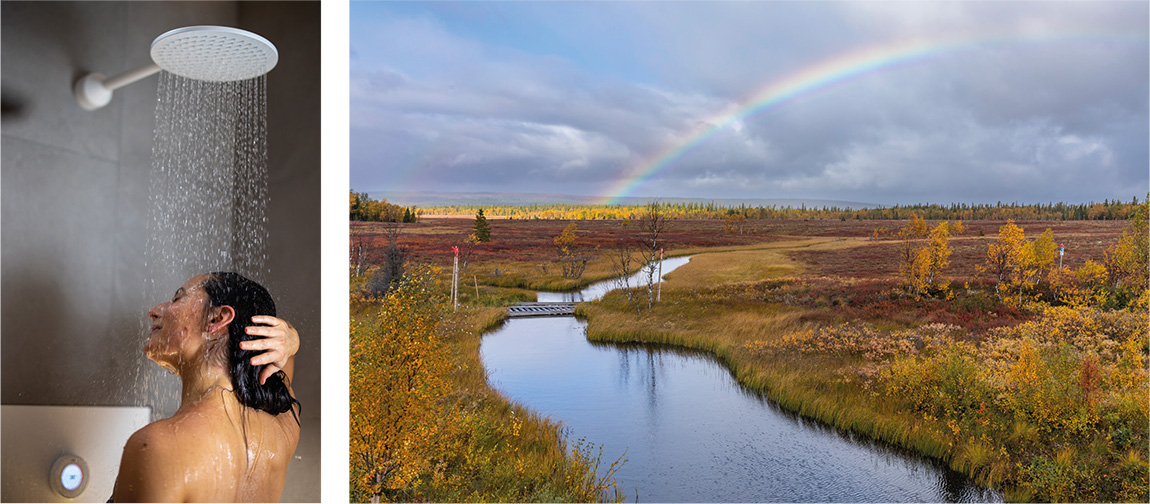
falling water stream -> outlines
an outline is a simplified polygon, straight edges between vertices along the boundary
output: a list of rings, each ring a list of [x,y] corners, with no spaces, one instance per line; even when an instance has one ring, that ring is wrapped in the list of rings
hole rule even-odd
[[[266,76],[231,82],[212,82],[190,79],[161,70],[159,77],[149,197],[148,237],[146,242],[144,299],[147,304],[141,311],[139,357],[136,371],[137,403],[153,407],[153,418],[169,417],[179,405],[179,382],[143,357],[141,348],[149,325],[144,314],[152,305],[169,299],[176,288],[194,275],[215,271],[235,271],[261,283],[267,283],[267,171]]]

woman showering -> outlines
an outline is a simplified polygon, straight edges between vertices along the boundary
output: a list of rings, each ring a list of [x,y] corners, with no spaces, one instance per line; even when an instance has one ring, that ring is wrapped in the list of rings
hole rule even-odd
[[[284,487],[287,467],[300,438],[299,404],[290,388],[299,336],[291,325],[276,317],[274,302],[264,287],[236,273],[212,273],[193,277],[179,288],[171,300],[157,305],[148,312],[151,325],[144,351],[147,357],[178,376],[182,387],[180,405],[174,416],[151,423],[134,433],[125,445],[113,493],[114,501],[278,501]],[[270,41],[255,33],[232,27],[200,25],[176,28],[159,35],[149,47],[152,63],[112,78],[92,73],[76,81],[73,91],[82,107],[92,110],[109,104],[114,90],[161,71],[153,161],[162,182],[158,194],[174,188],[186,195],[199,193],[199,183],[214,184],[217,179],[249,183],[233,197],[236,220],[244,224],[232,239],[241,246],[238,258],[256,259],[261,249],[247,250],[247,245],[264,243],[249,236],[248,224],[265,222],[266,161],[266,95],[263,76],[276,66],[280,53]],[[156,206],[154,222],[200,222],[198,213],[217,204],[209,194],[197,201],[184,198]],[[166,247],[175,251],[183,247],[176,241]]]
[[[134,433],[125,445],[113,494],[113,501],[186,502],[278,501],[284,488],[287,466],[300,438],[299,404],[291,390],[295,354],[299,347],[298,334],[288,322],[275,317],[275,304],[264,287],[236,273],[211,273],[192,277],[166,302],[156,305],[147,313],[152,325],[144,349],[147,357],[180,377],[182,388],[180,406],[172,417],[151,423]]]

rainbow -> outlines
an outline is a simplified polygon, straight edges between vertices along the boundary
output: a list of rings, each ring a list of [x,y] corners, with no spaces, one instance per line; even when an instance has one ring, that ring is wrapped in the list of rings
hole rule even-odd
[[[890,44],[874,46],[836,56],[807,67],[769,83],[746,99],[719,112],[684,134],[665,148],[646,157],[631,167],[605,191],[604,205],[616,204],[686,154],[711,138],[717,133],[754,115],[776,108],[802,96],[883,70],[895,68],[963,50],[998,45],[1077,41],[1124,41],[1147,44],[1147,34],[1120,35],[1111,33],[1080,34],[988,36],[959,38],[913,39]]]

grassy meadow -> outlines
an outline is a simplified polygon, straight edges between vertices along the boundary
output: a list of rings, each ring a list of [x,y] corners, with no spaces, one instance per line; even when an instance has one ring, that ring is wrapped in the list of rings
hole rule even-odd
[[[1147,389],[1146,384],[1147,316],[1144,304],[1125,311],[1031,303],[1023,307],[994,306],[983,288],[967,288],[945,300],[899,299],[894,283],[841,276],[818,276],[821,272],[796,260],[800,252],[848,254],[852,248],[868,244],[860,239],[817,242],[778,243],[769,248],[700,254],[665,278],[662,301],[649,312],[619,292],[579,306],[577,313],[588,320],[588,339],[601,342],[666,344],[703,350],[716,355],[745,386],[802,415],[939,459],[983,484],[999,488],[1011,501],[1145,501],[1147,489]]]
[[[1042,280],[1017,286],[1018,301],[997,298],[994,276],[986,270],[987,253],[1006,221],[972,221],[948,239],[949,260],[928,292],[910,296],[902,281],[900,230],[907,221],[799,220],[749,220],[741,233],[709,220],[673,220],[663,236],[670,256],[694,255],[691,262],[666,275],[661,300],[648,310],[644,287],[632,299],[617,290],[598,302],[579,304],[576,315],[588,320],[588,338],[595,341],[676,345],[710,352],[731,370],[741,383],[801,415],[942,460],[1015,501],[1146,501],[1149,484],[1147,294],[1121,294],[1106,286],[1095,267],[1112,257],[1112,247],[1124,239],[1124,221],[1018,221],[1026,243],[1036,242],[1046,228],[1069,250],[1064,269],[1050,268]],[[461,309],[453,313],[445,302],[451,275],[451,246],[465,242],[472,220],[460,218],[426,218],[403,225],[397,242],[406,252],[409,269],[422,275],[420,300],[396,304],[363,298],[358,289],[373,271],[353,282],[353,343],[359,326],[374,335],[389,334],[381,322],[401,320],[402,305],[422,306],[437,322],[429,334],[439,357],[408,350],[409,362],[443,361],[426,369],[433,421],[460,426],[432,428],[423,452],[408,454],[407,477],[389,475],[384,500],[488,501],[589,500],[616,498],[607,461],[599,461],[587,445],[568,451],[557,426],[504,399],[487,384],[478,350],[483,331],[500,323],[506,304],[533,300],[532,290],[566,290],[615,276],[611,250],[635,230],[622,221],[577,221],[580,253],[591,257],[581,278],[564,278],[557,264],[554,242],[568,221],[491,219],[492,242],[474,245],[459,288]],[[383,223],[352,223],[352,238],[381,244]],[[372,486],[353,469],[353,489]],[[353,500],[367,500],[369,493],[353,493]]]

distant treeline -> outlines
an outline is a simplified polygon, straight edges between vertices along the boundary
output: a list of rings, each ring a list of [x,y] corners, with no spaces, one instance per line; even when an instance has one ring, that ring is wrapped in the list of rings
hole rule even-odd
[[[739,216],[749,219],[907,219],[914,215],[929,220],[1126,220],[1139,205],[1138,197],[1134,197],[1130,202],[1110,201],[1075,204],[1062,203],[1032,204],[952,204],[948,206],[935,204],[902,205],[864,209],[854,209],[834,207],[746,206],[729,207],[708,203],[658,203],[661,213],[672,219],[723,219],[733,216]],[[647,210],[647,205],[594,205],[548,204],[543,205],[489,206],[442,206],[423,209],[422,213],[433,215],[474,215],[481,207],[488,215],[518,219],[553,219],[566,220],[635,219]]]
[[[374,200],[365,193],[358,193],[350,191],[349,221],[395,222],[417,222],[419,211],[414,207],[405,207],[389,203],[386,199]]]

